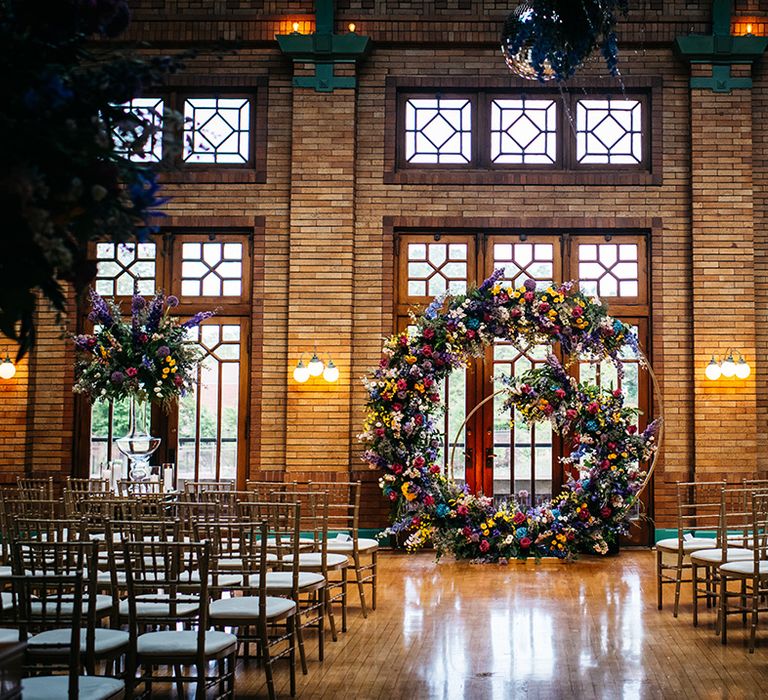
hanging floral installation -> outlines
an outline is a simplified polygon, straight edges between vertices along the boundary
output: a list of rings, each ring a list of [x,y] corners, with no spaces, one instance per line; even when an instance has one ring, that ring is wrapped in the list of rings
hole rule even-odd
[[[619,15],[627,14],[628,0],[525,0],[513,10],[505,22],[502,34],[502,52],[509,68],[523,78],[545,81],[554,79],[559,82],[569,79],[592,53],[599,49],[612,75],[618,76],[618,47],[615,29]]]
[[[179,304],[178,298],[158,292],[149,300],[140,295],[134,295],[131,304],[131,315],[129,319],[123,317],[119,306],[113,301],[107,301],[92,289],[90,293],[91,310],[87,318],[95,324],[94,333],[74,336],[74,342],[77,353],[75,393],[83,394],[90,402],[119,400],[134,397],[140,404],[147,400],[167,408],[193,388],[200,358],[199,346],[189,340],[188,331],[213,315],[212,311],[200,312],[184,322],[168,313]]]
[[[552,354],[544,366],[505,380],[505,409],[515,408],[528,423],[547,421],[573,448],[564,461],[576,474],[549,503],[529,508],[514,498],[500,502],[480,494],[473,494],[441,472],[438,460],[441,442],[436,419],[444,409],[438,388],[451,371],[463,367],[497,339],[509,341],[519,348],[557,344],[566,359],[610,360],[622,375],[621,352],[631,351],[644,361],[631,326],[611,317],[602,303],[581,293],[573,282],[539,291],[533,279],[516,288],[502,281],[503,270],[498,270],[481,285],[462,295],[439,297],[422,314],[411,319],[416,329],[389,337],[378,368],[364,381],[369,395],[364,431],[360,437],[366,448],[363,459],[384,473],[379,481],[384,494],[394,505],[395,516],[389,534],[408,533],[406,544],[412,550],[431,542],[440,556],[450,553],[459,558],[491,561],[546,556],[569,558],[580,552],[605,553],[629,528],[629,516],[647,477],[644,467],[657,451],[660,420],[650,423],[642,433],[636,429],[638,410],[624,406],[623,392],[578,382]]]

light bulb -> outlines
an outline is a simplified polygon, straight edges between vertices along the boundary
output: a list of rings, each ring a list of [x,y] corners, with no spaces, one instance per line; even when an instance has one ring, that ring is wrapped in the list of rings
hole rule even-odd
[[[298,22],[293,22],[292,26],[293,30],[294,33],[298,33],[299,27],[300,26]]]
[[[350,33],[354,33],[356,28],[356,26],[354,23],[350,23],[348,26],[349,31]]]
[[[310,376],[310,372],[309,368],[304,365],[302,360],[300,359],[296,367],[293,372],[293,377],[296,382],[301,383],[307,382]]]
[[[749,364],[741,357],[736,365],[735,373],[737,378],[741,379],[745,379],[749,376],[751,372],[751,368]]]
[[[711,360],[707,366],[705,370],[706,377],[711,380],[717,380],[721,375],[721,369],[719,364],[715,360],[713,356]]]
[[[732,353],[721,363],[721,372],[723,377],[730,378],[735,376],[736,371],[736,365],[733,359]]]
[[[323,377],[327,382],[331,383],[336,382],[339,378],[339,371],[331,359],[328,363],[323,373]]]
[[[324,364],[317,355],[318,354],[314,353],[308,365],[309,375],[315,377],[320,376],[323,372],[324,368]]]
[[[749,23],[746,26],[746,34],[751,35],[752,33],[752,25],[753,24]]]
[[[16,368],[10,358],[9,354],[6,354],[6,358],[0,364],[0,378],[5,379],[10,379],[14,377],[16,372]]]

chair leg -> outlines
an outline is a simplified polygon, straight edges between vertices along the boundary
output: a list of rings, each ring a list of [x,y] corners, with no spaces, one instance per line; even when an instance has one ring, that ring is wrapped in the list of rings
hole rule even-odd
[[[276,700],[276,696],[270,655],[266,628],[260,625],[259,628],[260,646],[262,647],[262,656],[266,677],[268,694],[269,700]]]
[[[320,663],[324,660],[325,632],[325,610],[324,605],[321,605],[321,596],[325,596],[325,588],[320,591],[317,591],[313,596],[313,603],[319,610],[318,618],[317,622],[318,630],[319,658]]]
[[[287,619],[286,623],[288,628],[289,644],[290,694],[292,698],[296,695],[296,626],[296,616],[292,616]]]
[[[359,552],[355,552],[353,556],[354,562],[355,573],[361,606],[362,612],[364,619],[367,619],[368,613],[365,599],[364,586],[362,579],[360,556]]]
[[[675,599],[673,613],[673,617],[678,618],[679,604],[681,589],[684,554],[683,552],[678,552],[675,580]]]
[[[741,599],[742,619],[742,623],[745,627],[747,623],[747,579],[742,579],[741,584],[741,594],[740,601]]]
[[[177,676],[176,685],[177,692],[179,697],[183,697],[184,693],[184,684],[181,678],[181,666],[177,664],[178,665],[174,665],[173,670],[174,674]],[[198,684],[199,687],[199,681]]]
[[[760,584],[759,578],[755,577],[753,580],[752,599],[751,624],[749,648],[749,654],[754,653],[756,638],[756,632],[758,621],[759,596]]]
[[[371,603],[372,610],[376,610],[377,602],[377,553],[375,550],[371,555],[371,566],[372,604]]]
[[[334,614],[330,596],[330,589],[327,587],[323,589],[324,598],[323,601],[323,607],[329,619],[332,639],[334,642],[338,641],[338,637],[336,627]]]
[[[727,582],[727,577],[721,570],[720,581],[720,626],[721,644],[727,644],[727,625],[728,605]]]
[[[657,609],[661,610],[663,606],[663,596],[662,589],[663,583],[662,576],[663,554],[661,550],[657,548],[656,555],[656,575],[657,597]]]
[[[295,631],[299,649],[299,657],[303,676],[304,675],[308,675],[308,670],[306,660],[306,654],[304,644],[301,616],[300,598],[296,599]]]
[[[347,603],[348,581],[348,572],[347,567],[343,568],[341,573],[342,577],[342,583],[341,581],[342,591],[341,597],[342,603],[342,632],[347,632]]]
[[[698,627],[698,567],[692,563],[691,571],[693,602],[692,600],[693,608],[693,625]]]

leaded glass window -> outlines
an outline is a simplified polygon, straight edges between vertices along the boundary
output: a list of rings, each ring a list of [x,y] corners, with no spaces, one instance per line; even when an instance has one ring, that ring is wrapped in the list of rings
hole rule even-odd
[[[405,158],[407,162],[417,164],[468,164],[472,158],[472,130],[471,126],[472,106],[469,99],[433,98],[411,98],[405,102]]]
[[[554,100],[528,99],[524,97],[520,99],[491,99],[490,144],[490,157],[492,162],[498,164],[554,164],[557,157],[557,107]]]
[[[183,114],[185,119],[183,160],[188,163],[243,164],[250,162],[251,157],[251,102],[248,98],[236,97],[195,97],[184,100]]]
[[[125,111],[124,117],[113,126],[113,138],[115,146],[114,151],[135,162],[158,162],[162,160],[163,154],[163,111],[164,103],[162,98],[147,97],[133,99],[129,102],[120,105]]]
[[[142,243],[96,243],[96,252],[97,270],[95,282],[95,291],[104,296],[129,296],[136,292],[143,295],[150,295],[154,293],[156,285],[156,245],[153,241]]]
[[[637,100],[610,97],[605,99],[580,98],[576,103],[576,156],[579,164],[638,164],[642,162],[643,154],[642,131],[642,102]]]
[[[447,291],[454,294],[465,292],[467,285],[467,245],[464,243],[442,242],[427,243],[417,242],[407,244],[408,249],[407,256],[408,261],[407,272],[408,276],[407,287],[408,296],[420,297],[437,295]]]
[[[578,273],[581,289],[585,294],[603,297],[637,297],[639,293],[638,245],[634,243],[588,243],[578,245]]]
[[[240,297],[242,293],[243,247],[242,242],[212,241],[210,242],[184,242],[181,246],[182,255],[181,266],[181,294],[187,296]]]
[[[526,279],[533,279],[537,284],[537,288],[544,289],[553,284],[555,253],[553,244],[549,242],[500,242],[493,244],[494,269],[504,268],[504,279],[517,287],[524,283]]]

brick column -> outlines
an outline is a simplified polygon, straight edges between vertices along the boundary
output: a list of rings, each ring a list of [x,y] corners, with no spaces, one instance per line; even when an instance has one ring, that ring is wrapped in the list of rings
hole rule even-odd
[[[735,89],[730,93],[717,93],[707,89],[691,89],[692,241],[692,273],[693,295],[695,423],[695,476],[697,480],[727,477],[731,480],[754,476],[756,471],[757,426],[756,375],[755,279],[752,150],[752,95],[749,89]],[[720,355],[729,347],[739,348],[752,367],[752,374],[747,380],[725,379],[710,382],[703,373],[712,353]],[[693,66],[693,75],[708,75],[712,66]],[[749,75],[749,67],[735,67],[732,74]]]
[[[337,89],[329,93],[317,93],[313,89],[293,87],[290,211],[290,251],[288,295],[288,344],[286,434],[286,470],[348,470],[350,463],[350,387],[355,378],[350,376],[352,343],[355,121],[355,89]],[[306,364],[315,345],[324,362],[329,353],[340,371],[340,379],[331,385],[320,378],[311,378],[306,384],[296,384],[291,375],[302,352]],[[336,66],[336,75],[354,74],[354,66]],[[296,66],[296,76],[314,71],[314,66]]]

